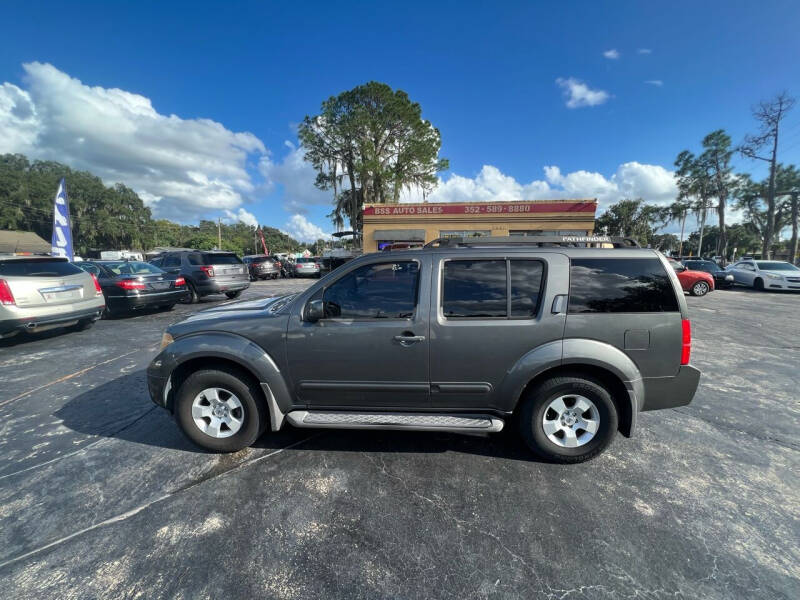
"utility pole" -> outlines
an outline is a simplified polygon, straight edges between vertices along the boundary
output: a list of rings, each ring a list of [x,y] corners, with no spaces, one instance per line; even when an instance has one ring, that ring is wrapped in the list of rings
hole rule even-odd
[[[221,217],[218,217],[218,250],[221,250]]]

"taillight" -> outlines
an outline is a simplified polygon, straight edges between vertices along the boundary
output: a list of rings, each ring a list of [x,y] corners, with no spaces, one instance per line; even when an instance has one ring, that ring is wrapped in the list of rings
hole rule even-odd
[[[200,269],[204,271],[208,277],[214,277],[214,271],[213,266],[200,266]]]
[[[117,286],[125,290],[142,290],[146,288],[145,284],[142,282],[134,280],[121,280],[116,282]]]
[[[185,280],[184,278],[179,276],[180,277],[177,277],[174,283],[175,286],[181,286],[185,285]]]
[[[691,325],[689,319],[682,319],[682,340],[681,365],[688,365],[690,360],[691,348]]]
[[[0,304],[5,305],[15,305],[16,303],[8,282],[0,278]]]
[[[321,268],[319,263],[315,263],[315,268],[319,269],[320,268]]]
[[[96,296],[102,296],[102,290],[96,275],[92,274],[91,274],[96,292]]]

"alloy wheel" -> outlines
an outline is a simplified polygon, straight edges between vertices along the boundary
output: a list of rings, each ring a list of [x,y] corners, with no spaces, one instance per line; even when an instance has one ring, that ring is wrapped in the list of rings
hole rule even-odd
[[[589,399],[580,395],[562,395],[552,400],[548,405],[542,417],[542,427],[549,440],[560,447],[573,448],[582,446],[590,442],[598,431],[600,420],[599,412],[595,404]]]
[[[204,389],[194,398],[191,409],[193,421],[200,431],[214,438],[225,438],[236,434],[241,428],[244,422],[244,408],[240,400],[231,391],[221,388],[214,387]]]

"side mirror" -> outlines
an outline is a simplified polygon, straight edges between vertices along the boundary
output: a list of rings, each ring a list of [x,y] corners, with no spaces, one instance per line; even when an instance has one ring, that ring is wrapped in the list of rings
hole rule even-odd
[[[324,305],[322,299],[315,299],[317,300],[312,300],[306,304],[303,317],[303,320],[309,322],[316,322],[324,317]]]

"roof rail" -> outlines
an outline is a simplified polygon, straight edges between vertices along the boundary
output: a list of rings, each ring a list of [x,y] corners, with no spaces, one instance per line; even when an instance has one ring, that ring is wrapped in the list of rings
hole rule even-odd
[[[496,246],[527,246],[550,247],[602,247],[609,244],[616,248],[640,248],[638,242],[631,238],[600,235],[588,235],[584,236],[572,235],[535,235],[531,236],[498,236],[494,237],[488,236],[437,238],[426,244],[424,248],[447,247],[473,247]]]

